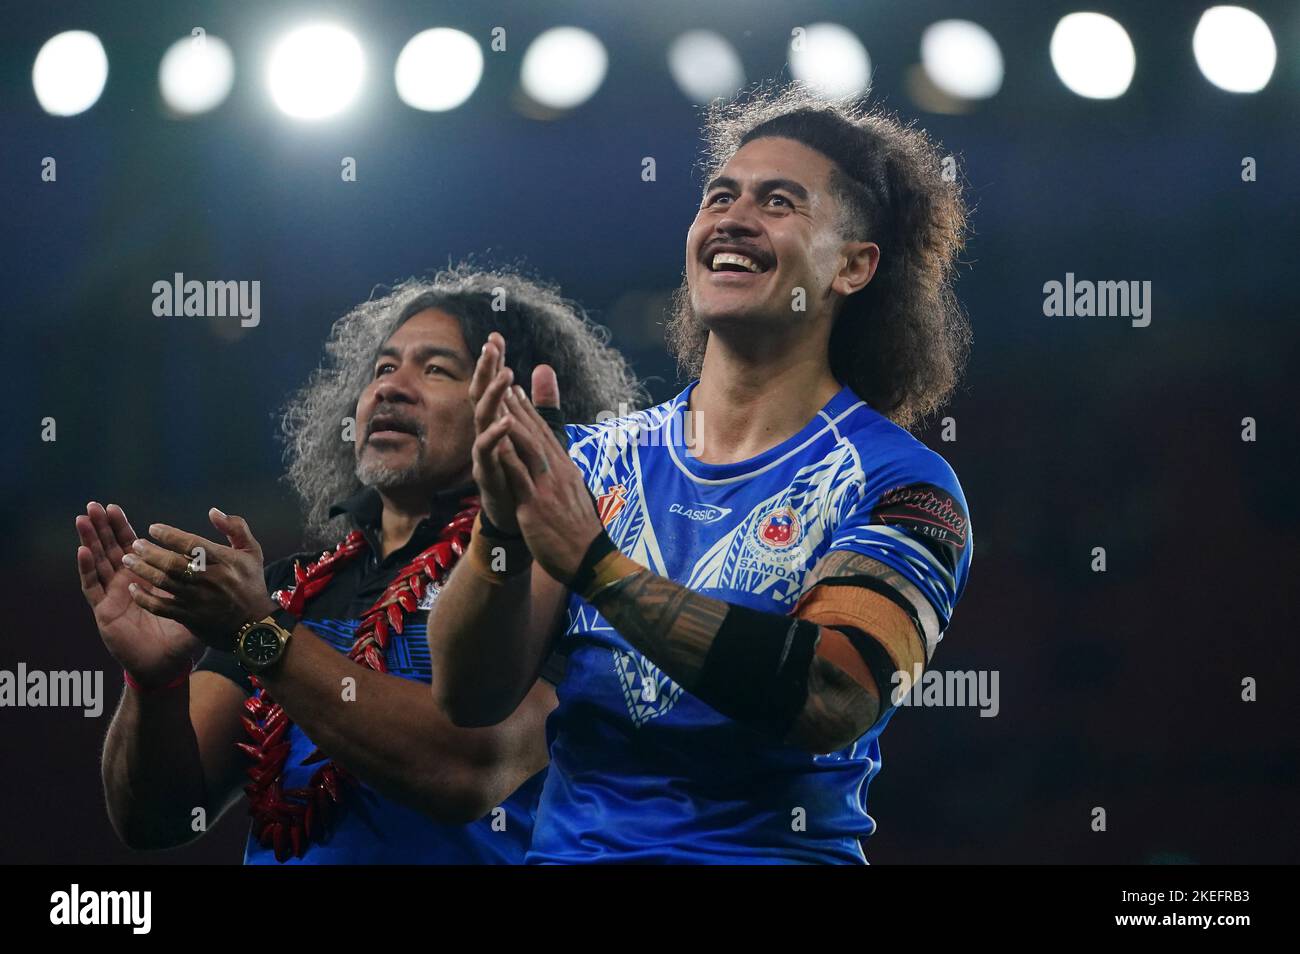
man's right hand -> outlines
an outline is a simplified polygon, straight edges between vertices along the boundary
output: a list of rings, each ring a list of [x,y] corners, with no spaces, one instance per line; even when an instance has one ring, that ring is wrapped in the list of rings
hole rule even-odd
[[[505,435],[510,421],[504,415],[503,397],[513,382],[513,372],[504,363],[505,340],[498,332],[492,332],[479,357],[470,385],[470,397],[475,403],[474,419],[477,435],[472,451],[473,477],[478,487],[482,509],[492,525],[506,533],[519,533],[516,512],[517,502],[512,492],[500,459],[500,445],[510,441]]]
[[[109,652],[137,682],[147,687],[164,685],[189,672],[204,645],[181,624],[149,614],[132,600],[128,587],[133,583],[160,597],[168,597],[122,565],[122,558],[137,537],[121,508],[112,504],[106,509],[98,503],[90,502],[85,515],[79,515],[75,522],[81,544],[77,551],[77,563],[82,591],[92,609],[102,639]]]

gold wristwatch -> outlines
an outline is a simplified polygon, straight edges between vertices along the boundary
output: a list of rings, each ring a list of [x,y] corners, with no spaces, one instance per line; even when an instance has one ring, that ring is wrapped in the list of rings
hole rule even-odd
[[[238,661],[245,670],[253,674],[262,673],[276,665],[283,657],[292,633],[278,622],[273,614],[261,620],[248,623],[241,628],[235,638],[235,654]]]

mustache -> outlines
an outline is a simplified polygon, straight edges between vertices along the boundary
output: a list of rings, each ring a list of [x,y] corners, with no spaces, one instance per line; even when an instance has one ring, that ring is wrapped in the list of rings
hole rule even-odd
[[[367,423],[366,434],[367,438],[378,429],[403,431],[421,438],[425,437],[425,429],[422,421],[398,406],[390,404],[378,404],[373,410]]]

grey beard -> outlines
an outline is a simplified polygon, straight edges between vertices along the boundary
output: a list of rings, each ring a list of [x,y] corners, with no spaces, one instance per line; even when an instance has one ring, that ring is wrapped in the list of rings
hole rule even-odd
[[[427,464],[424,441],[422,436],[419,440],[419,449],[415,460],[405,467],[399,468],[389,467],[378,461],[367,458],[364,454],[358,459],[355,470],[356,477],[363,485],[381,490],[393,489],[420,482],[428,478],[426,471]]]

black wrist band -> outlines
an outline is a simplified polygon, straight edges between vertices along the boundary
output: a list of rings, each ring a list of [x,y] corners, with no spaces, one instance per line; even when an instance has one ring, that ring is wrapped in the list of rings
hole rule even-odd
[[[555,407],[536,407],[537,412],[548,425],[560,444],[567,449],[570,445],[561,408]]]
[[[568,449],[571,443],[568,436],[563,413],[561,408],[543,407],[536,407],[538,413],[548,425],[561,445]],[[599,506],[594,494],[588,487],[588,492],[593,504],[593,509],[599,517]]]
[[[285,609],[282,608],[274,611],[271,615],[272,620],[279,626],[284,629],[291,632],[299,621],[299,617]]]
[[[601,532],[593,539],[572,579],[568,583],[569,588],[580,595],[586,592],[594,581],[596,565],[608,554],[618,549],[603,528]]]
[[[508,533],[495,526],[489,519],[485,509],[480,509],[479,513],[480,529],[484,536],[493,539],[508,541],[515,541],[522,540],[523,536],[521,532]]]

